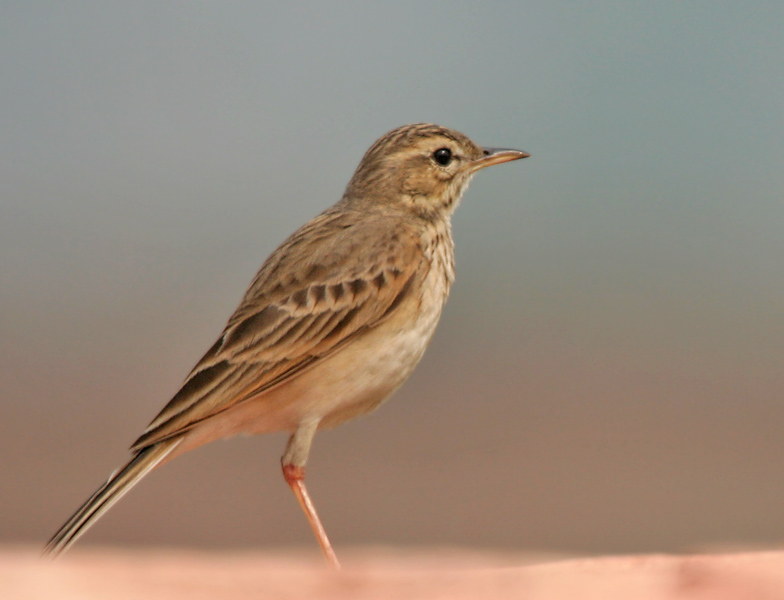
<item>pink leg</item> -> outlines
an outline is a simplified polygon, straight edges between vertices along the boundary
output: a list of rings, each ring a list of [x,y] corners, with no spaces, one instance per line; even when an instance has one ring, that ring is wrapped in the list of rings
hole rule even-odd
[[[307,491],[304,481],[305,472],[304,467],[297,466],[289,464],[283,464],[282,469],[284,478],[294,493],[298,501],[310,524],[316,538],[328,562],[336,569],[340,569],[340,564],[328,538],[325,530],[319,518],[314,505]]]

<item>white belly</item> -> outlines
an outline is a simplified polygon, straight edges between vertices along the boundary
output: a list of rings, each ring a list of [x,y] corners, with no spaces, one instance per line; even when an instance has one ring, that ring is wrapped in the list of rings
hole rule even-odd
[[[329,427],[374,409],[394,392],[410,375],[422,357],[433,335],[441,313],[440,304],[426,314],[420,313],[414,323],[400,328],[396,331],[388,327],[382,327],[366,336],[363,340],[326,363],[325,368],[329,373],[320,372],[325,381],[314,385],[316,413],[322,415],[322,427]]]
[[[296,423],[305,418],[320,418],[322,427],[331,427],[375,408],[395,391],[409,376],[426,350],[440,317],[443,302],[422,302],[421,306],[429,308],[422,312],[418,299],[412,299],[416,306],[401,306],[393,318],[371,331],[354,340],[344,348],[296,381],[292,387],[298,398],[292,402]]]

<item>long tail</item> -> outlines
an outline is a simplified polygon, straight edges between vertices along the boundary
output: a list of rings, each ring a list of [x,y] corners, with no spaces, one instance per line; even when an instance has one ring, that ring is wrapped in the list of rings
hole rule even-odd
[[[71,546],[83,534],[116,502],[150,471],[171,453],[183,439],[179,437],[161,441],[140,451],[123,467],[112,474],[106,483],[99,488],[68,520],[55,534],[45,546],[43,554],[56,556]]]

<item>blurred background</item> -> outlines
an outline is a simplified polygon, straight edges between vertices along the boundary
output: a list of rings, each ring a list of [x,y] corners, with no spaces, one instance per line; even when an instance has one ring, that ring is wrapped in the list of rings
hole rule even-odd
[[[42,544],[127,456],[127,447],[175,391],[188,371],[214,340],[264,258],[299,225],[337,200],[363,153],[378,136],[403,123],[431,121],[460,130],[480,144],[523,148],[533,157],[479,174],[454,217],[458,278],[437,334],[418,371],[391,401],[373,414],[317,436],[309,467],[309,486],[334,544],[443,545],[584,553],[687,551],[722,546],[769,546],[784,541],[784,267],[784,42],[784,3],[664,2],[330,3],[216,3],[184,2],[3,2],[0,17],[0,541]],[[82,543],[215,547],[314,546],[310,530],[279,473],[283,434],[214,443],[153,472],[91,530]]]

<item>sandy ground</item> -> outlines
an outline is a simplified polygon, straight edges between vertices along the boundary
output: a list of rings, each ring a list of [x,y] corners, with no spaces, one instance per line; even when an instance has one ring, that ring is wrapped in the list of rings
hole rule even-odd
[[[692,600],[784,599],[784,551],[682,556],[652,555],[559,560],[451,550],[411,551],[368,548],[341,552],[345,567],[340,573],[329,570],[312,552],[199,552],[172,550],[135,551],[114,549],[78,549],[57,561],[41,560],[35,549],[6,547],[0,551],[0,597],[4,600],[56,599],[60,600],[201,599],[351,599],[356,598],[453,600],[484,598],[520,598],[532,600],[628,599],[643,600],[685,599]]]

